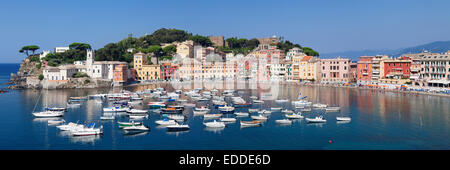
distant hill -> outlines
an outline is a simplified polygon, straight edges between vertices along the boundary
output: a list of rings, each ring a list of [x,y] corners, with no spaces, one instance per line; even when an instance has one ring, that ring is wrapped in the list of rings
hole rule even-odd
[[[401,55],[401,54],[410,53],[419,53],[425,50],[435,53],[442,53],[446,52],[450,50],[450,41],[436,41],[434,42],[425,44],[412,47],[397,49],[393,49],[371,50],[349,51],[348,51],[332,53],[324,53],[320,54],[321,59],[322,58],[334,58],[340,56],[344,58],[349,58],[353,61],[355,61],[359,60],[359,57],[362,56],[383,55],[387,55],[397,57]]]

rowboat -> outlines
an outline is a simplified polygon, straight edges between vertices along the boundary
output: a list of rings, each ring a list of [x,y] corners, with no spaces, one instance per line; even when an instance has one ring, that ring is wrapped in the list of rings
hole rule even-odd
[[[212,122],[208,122],[202,123],[207,127],[220,128],[225,127],[225,124],[223,122],[219,122],[215,120]]]
[[[249,113],[241,112],[235,112],[234,114],[237,116],[249,116]]]
[[[236,118],[220,118],[220,121],[223,122],[235,122],[236,120]]]
[[[306,118],[305,120],[309,123],[325,123],[326,121],[322,116],[318,116],[314,118]]]
[[[281,119],[279,120],[275,120],[276,123],[283,124],[291,124],[292,122],[292,120],[286,119]]]
[[[222,114],[204,114],[204,116],[203,114],[204,118],[218,118],[222,116]]]
[[[336,117],[337,121],[351,121],[351,118],[349,117]]]
[[[261,121],[254,120],[252,121],[240,121],[241,126],[257,126],[261,125]]]
[[[148,118],[148,115],[129,115],[129,118],[132,119],[141,119]]]
[[[130,122],[118,122],[119,127],[123,127],[132,126],[141,125],[144,123],[140,122],[136,122],[132,121]]]
[[[209,112],[207,111],[193,111],[193,114],[196,115],[203,115]]]
[[[267,120],[268,118],[267,117],[260,114],[261,115],[255,116],[251,116],[252,119],[257,120]]]

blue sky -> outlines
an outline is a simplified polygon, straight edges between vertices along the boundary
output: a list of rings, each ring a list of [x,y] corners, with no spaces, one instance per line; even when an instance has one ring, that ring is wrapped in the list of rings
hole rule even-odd
[[[135,38],[163,27],[182,29],[195,34],[208,35],[223,35],[227,38],[233,36],[248,38],[261,37],[268,37],[273,35],[282,36],[286,39],[304,46],[308,46],[322,53],[369,49],[394,49],[418,45],[435,41],[445,41],[450,40],[450,13],[448,9],[450,1],[444,0],[424,0],[420,1],[412,0],[383,0],[371,1],[361,0],[357,1],[343,0],[289,1],[280,0],[268,1],[263,0],[255,1],[232,0],[222,1],[174,1],[166,0],[140,1],[136,0],[118,1],[105,1],[101,0],[89,1],[17,1],[1,2],[0,9],[0,58],[2,63],[19,63],[25,56],[17,52],[23,45],[37,44],[44,50],[51,50],[56,46],[67,46],[73,42],[83,42],[91,44],[94,49],[98,49],[111,42],[116,42],[126,37],[131,32]]]

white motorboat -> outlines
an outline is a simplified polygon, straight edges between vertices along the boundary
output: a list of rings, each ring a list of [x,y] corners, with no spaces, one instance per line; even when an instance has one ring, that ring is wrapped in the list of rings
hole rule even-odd
[[[56,126],[57,128],[63,131],[70,131],[71,129],[78,128],[82,128],[83,126],[83,125],[75,123],[69,122],[70,123]]]
[[[251,113],[258,112],[260,110],[258,109],[249,109],[247,110]]]
[[[149,112],[147,110],[133,109],[129,109],[125,111],[128,113],[135,114],[146,114]]]
[[[272,106],[271,111],[281,111],[282,108],[280,107],[273,107]]]
[[[60,111],[43,111],[39,112],[33,112],[32,114],[36,117],[60,117],[64,115],[64,112]]]
[[[249,113],[243,112],[235,112],[234,114],[237,116],[249,116]]]
[[[155,121],[156,124],[163,125],[175,125],[176,123],[176,121],[171,119],[162,119],[164,120],[159,120]]]
[[[71,133],[75,136],[83,136],[98,135],[103,133],[103,126],[102,126],[99,128],[94,128],[95,124],[96,123],[92,123],[87,126],[82,128],[76,129],[71,130]]]
[[[209,108],[205,106],[202,106],[198,108],[193,109],[196,111],[209,111],[210,109]]]
[[[196,115],[203,115],[208,113],[208,111],[193,111],[193,114]]]
[[[351,118],[349,117],[336,117],[337,121],[351,121]]]
[[[226,106],[220,107],[218,107],[219,110],[223,112],[230,112],[234,111],[235,108],[234,107],[225,105]]]
[[[103,108],[103,111],[106,112],[123,112],[127,111],[127,108],[126,108],[115,106],[116,107],[111,107]]]
[[[267,120],[268,118],[267,117],[260,114],[256,116],[251,116],[252,119],[257,120]]]
[[[285,109],[281,111],[282,113],[289,114],[294,113],[294,111],[286,109]]]
[[[141,119],[148,118],[148,115],[129,115],[129,118],[132,119]]]
[[[257,112],[260,114],[270,114],[273,112],[266,110],[262,110]]]
[[[302,113],[295,113],[291,114],[286,114],[285,117],[291,119],[300,119],[305,118],[300,114]]]
[[[220,121],[223,122],[236,122],[236,118],[220,118]]]
[[[151,130],[147,127],[143,125],[139,125],[135,126],[128,126],[123,128],[123,130],[128,131],[133,131],[131,132],[140,131],[147,131]]]
[[[50,125],[54,125],[59,124],[66,122],[63,120],[49,120],[46,122]]]
[[[339,112],[340,111],[340,107],[329,107],[325,108],[326,112]]]
[[[241,126],[258,126],[262,124],[261,121],[254,120],[252,121],[240,121]]]
[[[254,100],[259,98],[256,96],[251,96],[250,99],[254,99]]]
[[[292,122],[292,120],[286,119],[281,119],[279,120],[275,120],[276,123],[283,124],[291,124]]]
[[[188,130],[190,129],[189,125],[181,125],[177,123],[176,124],[167,126],[167,129],[170,131],[175,131],[184,130]]]
[[[204,118],[218,118],[222,116],[222,114],[204,114],[204,116],[203,114]]]
[[[203,123],[204,125],[208,127],[219,128],[225,127],[225,124],[222,122],[214,120],[213,122],[207,122]]]
[[[318,116],[314,118],[306,118],[305,120],[309,123],[325,123],[326,121],[322,116]]]
[[[186,118],[182,115],[168,115],[167,118],[175,120],[183,120]]]
[[[119,126],[119,128],[121,128],[129,126],[135,126],[144,124],[141,122],[136,122],[132,121],[130,122],[117,122]]]
[[[316,104],[311,105],[315,108],[325,108],[328,106],[325,104],[316,103]]]
[[[101,116],[100,119],[103,120],[113,120],[116,118],[112,115],[108,116]]]

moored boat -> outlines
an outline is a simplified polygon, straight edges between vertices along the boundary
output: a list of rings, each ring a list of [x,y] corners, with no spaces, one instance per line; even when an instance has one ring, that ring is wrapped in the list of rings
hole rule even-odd
[[[241,126],[257,126],[261,125],[261,121],[254,120],[252,121],[240,121]]]
[[[256,116],[251,116],[252,119],[257,120],[267,120],[268,118],[267,117],[260,114]]]
[[[190,129],[189,125],[179,124],[177,123],[173,125],[168,125],[167,128],[169,131],[181,131],[188,130]]]
[[[203,114],[204,118],[218,118],[222,116],[222,114],[204,114],[204,116]]]
[[[325,108],[326,112],[339,112],[340,111],[340,107],[329,107]]]
[[[237,116],[249,116],[249,113],[243,112],[235,112],[234,114]]]
[[[336,120],[339,121],[351,121],[351,118],[349,117],[336,117]]]
[[[60,117],[64,115],[64,112],[60,111],[43,111],[39,112],[33,112],[32,114],[36,117]]]
[[[220,118],[220,121],[225,122],[235,122],[236,120],[236,118]]]
[[[309,123],[325,123],[326,121],[322,116],[318,116],[314,118],[306,118],[305,120]]]
[[[171,119],[166,119],[166,118],[162,120],[158,120],[154,122],[157,124],[162,125],[175,125],[176,123],[176,121]]]
[[[220,128],[225,127],[225,124],[222,122],[214,120],[213,122],[208,122],[202,123],[207,127]]]
[[[276,123],[283,124],[291,124],[292,122],[292,120],[286,119],[281,119],[279,120],[275,120]]]
[[[300,119],[305,118],[300,114],[302,113],[294,113],[290,114],[286,114],[285,117],[291,119]]]

